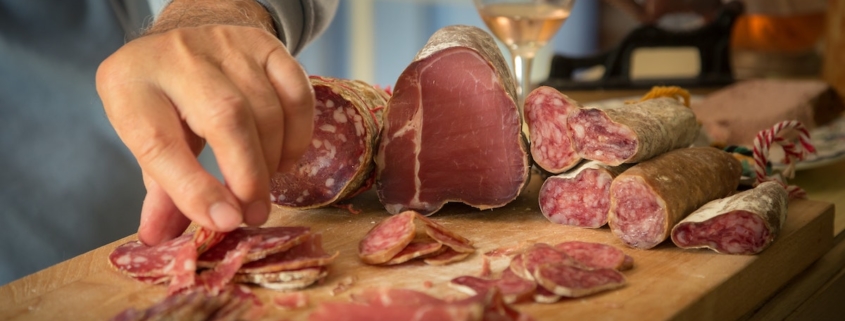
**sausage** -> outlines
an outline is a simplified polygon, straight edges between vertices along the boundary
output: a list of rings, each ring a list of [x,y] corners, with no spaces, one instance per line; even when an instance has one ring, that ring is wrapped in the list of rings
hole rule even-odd
[[[687,147],[691,145],[701,129],[692,110],[673,98],[656,98],[633,104],[608,109],[584,108],[572,113],[567,120],[574,146],[582,158],[596,161],[615,166],[624,163],[637,163],[677,148]]]
[[[316,76],[310,76],[316,99],[314,126],[311,144],[292,171],[275,173],[271,178],[271,201],[283,207],[305,209],[327,206],[355,196],[372,187],[374,170],[373,155],[381,127],[381,114],[389,96],[386,92],[360,81]]]
[[[629,167],[629,165],[609,166],[596,161],[587,161],[570,171],[565,173],[549,177],[543,182],[538,196],[541,212],[549,221],[554,223],[587,228],[598,228],[604,226],[607,222],[607,216],[610,205],[610,185],[613,179]]]
[[[552,174],[559,174],[577,165],[581,158],[574,148],[567,123],[567,117],[582,107],[576,102],[552,87],[540,86],[527,95],[525,101],[525,119],[530,135],[530,152],[535,165]]]
[[[610,187],[611,203],[608,220],[612,233],[628,245],[636,248],[647,249],[654,247],[668,238],[672,227],[692,212],[711,200],[727,196],[735,192],[738,186],[742,168],[740,162],[726,152],[710,147],[694,147],[674,150],[633,166],[615,178]]]
[[[501,52],[492,37],[482,29],[470,26],[448,26],[437,31],[399,77],[384,113],[384,128],[376,155],[376,187],[379,200],[391,214],[413,209],[427,216],[436,212],[447,202],[461,202],[480,209],[486,209],[502,207],[514,200],[527,185],[530,171],[530,160],[517,106],[514,82]]]
[[[719,253],[734,254],[758,254],[768,247],[774,240],[780,231],[786,218],[787,211],[788,195],[786,191],[779,183],[772,181],[763,183],[752,189],[744,191],[728,197],[709,202],[691,214],[672,228],[671,239],[678,247],[687,249],[696,248],[708,248]]]

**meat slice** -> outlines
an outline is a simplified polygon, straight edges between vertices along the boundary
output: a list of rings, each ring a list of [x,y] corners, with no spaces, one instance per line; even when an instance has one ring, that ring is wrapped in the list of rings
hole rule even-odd
[[[339,254],[339,251],[332,254],[326,253],[322,246],[322,235],[319,233],[312,233],[304,241],[288,250],[271,255],[259,260],[249,262],[240,267],[237,272],[243,274],[276,272],[303,269],[303,268],[325,266],[331,264]]]
[[[114,316],[111,320],[116,321],[145,320],[247,320],[256,319],[261,315],[250,314],[254,312],[255,302],[242,296],[236,287],[228,287],[226,290],[216,295],[212,295],[201,291],[193,291],[171,295],[147,308],[141,310],[131,307]]]
[[[326,206],[354,196],[370,188],[374,169],[373,156],[381,127],[381,113],[389,96],[385,91],[356,80],[349,80],[326,77],[311,76],[310,80],[315,92],[316,102],[313,137],[311,144],[292,171],[276,173],[271,177],[271,201],[284,207],[305,209]]]
[[[538,267],[545,264],[555,264],[582,265],[565,253],[556,249],[550,245],[545,243],[535,243],[519,255],[519,260],[512,260],[510,266],[512,271],[517,275],[525,279],[532,280],[534,279],[535,272]]]
[[[416,213],[409,211],[392,216],[380,222],[369,231],[359,243],[358,252],[359,256],[364,263],[371,264],[381,264],[387,262],[406,247],[414,239],[416,227],[414,223]]]
[[[444,251],[445,249],[442,243],[432,240],[426,241],[413,241],[387,262],[384,264],[390,265],[403,263],[416,258],[424,257],[428,257],[431,255],[435,255]]]
[[[359,256],[364,263],[371,264],[400,264],[416,258],[423,258],[428,265],[443,265],[463,260],[475,251],[471,241],[447,229],[440,224],[414,211],[405,211],[384,220],[372,228],[362,239],[359,244],[358,251]]]
[[[257,236],[261,238],[260,242],[253,246],[247,255],[245,261],[249,262],[261,259],[269,255],[287,250],[301,243],[309,237],[311,232],[309,227],[293,226],[291,227],[240,227],[227,234],[223,240],[217,245],[211,248],[200,256],[197,263],[198,267],[208,268],[212,268],[225,257],[227,253],[236,247],[247,238]]]
[[[742,169],[740,162],[726,152],[709,146],[677,149],[636,165],[616,177],[611,185],[611,206],[608,219],[612,233],[630,246],[643,249],[652,248],[668,238],[672,227],[688,215],[709,201],[727,196],[735,192],[738,186]]]
[[[507,303],[516,303],[531,300],[536,288],[536,283],[518,276],[509,269],[505,269],[502,273],[501,277],[492,279],[469,276],[461,276],[452,279],[449,285],[461,291],[471,295],[476,295],[480,293],[485,293],[495,286],[503,296],[503,300]]]
[[[442,252],[436,255],[424,258],[424,262],[429,265],[446,265],[452,263],[461,261],[465,259],[472,254],[468,252],[458,252],[451,248],[448,248]]]
[[[692,110],[673,98],[656,98],[633,104],[608,109],[584,108],[570,115],[568,122],[575,148],[581,157],[615,166],[624,163],[637,163],[677,148],[689,147],[698,135],[700,127]]]
[[[174,268],[170,265],[176,257],[178,252],[185,244],[191,244],[192,235],[186,234],[155,246],[148,246],[139,241],[130,241],[119,246],[112,251],[109,256],[109,260],[112,266],[122,273],[131,277],[144,277],[153,278],[168,277],[172,275],[166,271]]]
[[[552,174],[560,174],[575,166],[581,159],[573,145],[567,121],[569,115],[581,108],[579,104],[552,87],[540,86],[527,95],[525,101],[525,118],[529,131],[531,156],[535,164],[544,170]]]
[[[633,268],[634,261],[633,258],[627,255],[621,250],[615,247],[605,244],[579,241],[568,241],[554,245],[555,249],[563,252],[586,267],[593,268],[606,268],[615,269],[621,271]]]
[[[197,284],[204,287],[207,292],[213,295],[219,294],[232,280],[236,272],[240,269],[246,258],[250,250],[262,240],[257,235],[246,239],[240,243],[233,249],[227,253],[223,260],[212,269],[201,272],[197,278]]]
[[[326,267],[311,267],[295,270],[261,273],[235,274],[234,278],[235,282],[256,284],[263,287],[280,291],[289,291],[303,289],[325,278],[328,273]]]
[[[541,264],[536,268],[533,275],[538,284],[556,295],[573,298],[585,296],[621,287],[625,285],[626,281],[625,276],[615,269],[605,268],[590,269],[562,263]]]
[[[706,204],[675,225],[671,234],[673,242],[680,248],[708,248],[720,253],[733,254],[758,254],[768,247],[774,240],[780,231],[786,218],[788,198],[787,192],[779,183],[772,181],[763,183],[752,189],[724,198],[712,201]]]
[[[449,26],[437,31],[400,76],[385,111],[383,132],[376,157],[377,172],[376,181],[378,198],[388,211],[395,214],[407,210],[414,210],[426,215],[436,212],[447,202],[461,202],[480,209],[496,208],[506,205],[516,198],[528,182],[530,163],[517,105],[514,100],[516,93],[511,74],[499,49],[490,35],[477,27],[465,26]]]
[[[538,196],[541,212],[549,221],[554,223],[586,228],[598,228],[604,226],[607,222],[607,217],[610,206],[610,185],[613,179],[630,166],[625,165],[615,166],[608,166],[596,161],[588,161],[580,164],[574,169],[565,173],[549,177],[543,182]]]

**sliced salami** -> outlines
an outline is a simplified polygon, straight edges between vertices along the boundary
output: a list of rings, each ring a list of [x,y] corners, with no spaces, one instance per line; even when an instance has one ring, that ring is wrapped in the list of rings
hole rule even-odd
[[[680,248],[707,248],[720,253],[733,254],[758,254],[768,247],[774,240],[780,231],[786,218],[788,198],[787,192],[779,183],[772,181],[763,183],[752,189],[744,191],[728,197],[712,201],[706,204],[675,225],[671,234],[673,242]]]
[[[298,270],[263,273],[237,274],[234,277],[234,281],[242,283],[252,283],[270,289],[281,291],[287,291],[303,289],[326,277],[329,271],[324,267],[311,267]]]
[[[668,238],[672,227],[692,212],[710,201],[730,195],[737,190],[742,169],[740,163],[728,153],[711,147],[694,147],[674,150],[634,166],[615,178],[611,185],[611,206],[608,219],[612,232],[629,246],[644,249],[652,248]]]
[[[449,230],[442,225],[433,220],[418,214],[417,213],[416,218],[424,223],[424,227],[427,235],[439,242],[440,242],[458,252],[463,253],[471,253],[475,251],[471,241]]]
[[[313,135],[310,147],[300,159],[292,171],[274,174],[271,178],[271,200],[280,206],[304,209],[326,206],[354,196],[371,187],[374,167],[373,156],[380,129],[381,111],[387,103],[388,95],[385,91],[356,80],[349,80],[315,76],[311,76],[310,80],[315,91],[316,103]]]
[[[388,265],[400,264],[416,258],[427,257],[431,255],[435,255],[445,250],[442,243],[432,240],[426,241],[414,241],[408,244],[405,248],[388,261],[384,263]]]
[[[448,202],[461,202],[480,209],[500,208],[515,199],[528,183],[530,162],[517,104],[514,83],[506,62],[492,37],[482,29],[470,26],[449,26],[436,31],[399,78],[384,114],[384,127],[376,158],[377,170],[376,183],[379,200],[391,214],[413,209],[427,216],[435,212]]]
[[[306,240],[288,250],[271,255],[259,260],[249,262],[240,267],[237,273],[243,274],[266,273],[284,271],[297,270],[310,267],[317,267],[330,265],[339,254],[339,251],[332,254],[326,253],[322,246],[322,235],[319,233],[313,233],[308,236]]]
[[[519,261],[513,260],[510,265],[513,272],[524,279],[533,280],[536,270],[540,265],[547,264],[559,264],[579,265],[581,264],[565,253],[556,249],[550,245],[545,243],[535,243],[519,255]],[[514,264],[521,264],[521,267],[514,268]]]
[[[522,278],[513,273],[510,269],[505,269],[500,278],[492,279],[482,278],[470,276],[462,276],[452,279],[449,285],[467,294],[474,295],[487,292],[494,287],[498,288],[506,303],[516,303],[531,300],[536,288],[536,283]]]
[[[596,161],[588,161],[578,165],[578,167],[568,172],[547,178],[542,185],[538,197],[542,214],[551,222],[559,224],[588,228],[598,228],[604,226],[607,222],[607,217],[610,206],[610,186],[613,179],[630,166],[623,165],[617,166],[609,166]]]
[[[451,248],[448,248],[442,252],[436,255],[424,258],[424,262],[429,265],[445,265],[456,262],[461,261],[467,258],[472,253],[466,252],[459,252]]]
[[[615,269],[603,268],[592,269],[579,267],[574,265],[562,263],[555,263],[551,264],[542,264],[536,268],[533,275],[538,284],[556,295],[573,298],[585,296],[621,287],[625,285],[626,281],[625,276]]]
[[[442,265],[463,260],[475,251],[471,241],[447,229],[440,224],[414,211],[405,211],[384,220],[371,229],[359,243],[359,256],[365,264],[396,264],[403,263],[416,258],[423,258],[427,264],[436,265]]]
[[[555,249],[563,252],[586,267],[593,268],[609,268],[621,271],[627,270],[633,268],[634,261],[633,258],[627,255],[621,250],[615,247],[606,244],[578,241],[569,241],[554,245]]]
[[[253,236],[244,240],[233,249],[227,253],[223,260],[212,269],[201,272],[197,278],[198,285],[203,286],[207,292],[213,295],[217,295],[222,290],[231,282],[235,274],[241,267],[251,249],[261,241],[261,237]]]
[[[407,211],[400,214],[394,215],[380,222],[369,231],[359,243],[358,252],[359,257],[364,263],[371,264],[381,264],[387,262],[397,254],[401,252],[415,237],[416,227],[414,223],[416,213],[411,211]]]
[[[186,234],[155,246],[147,246],[139,241],[131,241],[123,244],[114,249],[109,256],[109,260],[112,266],[122,273],[131,277],[144,277],[154,279],[172,276],[167,272],[173,269],[172,262],[177,256],[178,251],[186,244],[192,244],[192,235]]]
[[[616,166],[625,163],[637,163],[675,149],[690,146],[699,133],[700,127],[692,110],[674,98],[656,98],[637,103],[609,109],[583,108],[570,115],[568,122],[575,148],[582,158],[599,161],[605,164]]]
[[[310,228],[296,226],[294,227],[240,227],[227,234],[223,240],[217,245],[211,248],[200,256],[197,265],[204,268],[212,268],[225,257],[227,253],[236,247],[247,238],[257,236],[261,238],[260,242],[251,248],[245,260],[249,262],[261,259],[269,255],[285,251],[293,247],[307,239],[310,235]]]
[[[581,108],[579,104],[554,88],[544,86],[540,86],[527,95],[525,101],[525,118],[529,131],[531,155],[535,164],[544,170],[552,174],[560,174],[575,166],[581,159],[573,145],[567,122],[568,116]]]

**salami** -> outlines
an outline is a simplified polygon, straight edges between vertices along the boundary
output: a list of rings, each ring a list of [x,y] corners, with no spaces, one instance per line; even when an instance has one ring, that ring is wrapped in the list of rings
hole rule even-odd
[[[573,298],[585,296],[621,287],[625,285],[626,281],[625,276],[615,269],[603,268],[589,269],[569,264],[557,263],[547,264],[540,265],[536,268],[533,275],[538,284],[556,295]]]
[[[768,247],[774,240],[778,234],[786,218],[788,198],[786,190],[778,183],[773,181],[763,183],[752,189],[724,198],[709,202],[691,214],[672,228],[672,240],[679,248],[707,248],[720,253],[735,254],[758,254]]]
[[[323,279],[327,276],[328,272],[325,267],[310,267],[297,270],[282,271],[263,273],[235,274],[234,279],[236,282],[256,284],[263,287],[280,291],[285,291],[298,290],[309,286]]]
[[[356,195],[371,187],[374,167],[373,156],[380,129],[381,113],[389,96],[385,91],[356,80],[349,80],[315,76],[311,76],[310,80],[314,89],[316,100],[313,137],[309,148],[301,158],[292,171],[276,173],[271,177],[271,200],[280,206],[303,209],[320,207],[333,204]]]
[[[323,250],[322,243],[322,235],[319,233],[313,233],[306,240],[290,249],[285,251],[270,255],[262,259],[249,262],[240,267],[237,272],[242,274],[275,272],[301,269],[303,268],[325,266],[331,264],[339,254],[339,252],[330,255]]]
[[[264,228],[256,227],[240,227],[227,234],[219,244],[211,248],[200,256],[197,263],[198,267],[208,268],[212,268],[225,257],[226,253],[235,248],[246,239],[256,236],[260,237],[261,241],[251,248],[244,261],[249,262],[261,259],[269,255],[285,251],[301,243],[310,236],[310,227],[268,227]]]
[[[538,196],[541,212],[549,221],[554,223],[586,228],[598,228],[604,226],[607,222],[607,216],[610,206],[610,185],[613,179],[630,166],[623,165],[617,166],[608,166],[596,161],[589,161],[581,164],[576,168],[568,172],[547,178],[542,185]]]
[[[531,156],[535,164],[544,170],[552,174],[559,174],[575,166],[582,159],[574,148],[567,123],[567,119],[569,115],[580,109],[580,105],[556,89],[545,86],[540,86],[527,95],[525,101],[525,118],[529,131]]]
[[[674,150],[633,166],[615,178],[611,185],[611,204],[608,220],[612,233],[630,246],[643,249],[649,249],[664,241],[669,236],[671,228],[689,214],[709,201],[727,196],[737,190],[742,169],[740,163],[728,153],[711,147],[693,147]]]
[[[494,287],[498,288],[506,303],[516,303],[531,300],[536,288],[536,283],[518,276],[509,269],[505,269],[502,273],[501,277],[493,279],[475,277],[471,276],[462,276],[452,279],[449,285],[461,291],[471,295],[476,295],[480,293],[484,293]]]
[[[370,230],[359,243],[358,252],[360,258],[364,263],[371,264],[381,264],[387,262],[404,249],[415,237],[416,231],[416,227],[414,223],[415,213],[411,211],[408,211],[392,216],[382,221]]]
[[[389,213],[395,214],[407,210],[414,210],[426,215],[436,212],[447,202],[461,202],[480,209],[487,209],[505,206],[516,198],[528,182],[530,162],[517,104],[514,83],[506,62],[492,37],[480,28],[469,26],[448,26],[437,31],[399,77],[384,114],[384,127],[376,157],[377,172],[376,183],[378,197]]]
[[[258,244],[262,240],[257,235],[244,240],[233,249],[227,253],[223,260],[212,269],[201,272],[197,278],[197,283],[205,288],[209,294],[216,295],[228,285],[233,278],[236,272],[240,269],[252,247]],[[192,275],[195,271],[190,271]]]
[[[447,229],[440,224],[414,211],[405,211],[384,220],[372,228],[359,242],[358,253],[363,262],[369,264],[400,264],[416,258],[421,258],[429,265],[442,265],[463,260],[475,251],[471,241]]]
[[[130,241],[119,246],[109,254],[109,260],[113,267],[122,273],[131,277],[140,277],[157,278],[170,276],[169,270],[173,270],[172,262],[176,257],[179,250],[186,244],[191,244],[192,235],[186,234],[155,246],[147,246],[139,241]]]
[[[585,267],[594,268],[606,268],[615,269],[621,271],[633,268],[634,260],[619,249],[609,245],[597,243],[578,241],[569,241],[554,245],[555,249],[565,253]]]
[[[511,270],[517,275],[525,279],[532,280],[534,279],[535,272],[538,267],[545,264],[559,264],[579,265],[581,264],[565,253],[556,249],[548,244],[544,243],[536,243],[519,255],[519,260],[512,260],[510,266]]]
[[[677,148],[689,147],[698,135],[700,127],[692,110],[673,98],[656,98],[637,103],[609,109],[584,108],[572,113],[568,119],[568,125],[571,132],[573,143],[582,158],[599,161],[605,164],[616,166],[625,163],[637,163]]]

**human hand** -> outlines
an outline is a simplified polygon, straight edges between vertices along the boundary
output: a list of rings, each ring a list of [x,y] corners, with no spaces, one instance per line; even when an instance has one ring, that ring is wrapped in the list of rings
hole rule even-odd
[[[314,92],[303,69],[274,35],[260,28],[212,24],[196,27],[180,28],[141,37],[126,44],[103,62],[97,72],[97,88],[109,120],[119,136],[140,163],[147,192],[142,211],[138,235],[145,244],[156,244],[181,234],[191,221],[217,231],[230,231],[240,224],[259,225],[266,221],[270,210],[269,178],[272,173],[290,169],[309,146],[313,124]],[[203,147],[205,141],[212,146],[225,181],[225,185],[203,169],[196,157]]]

